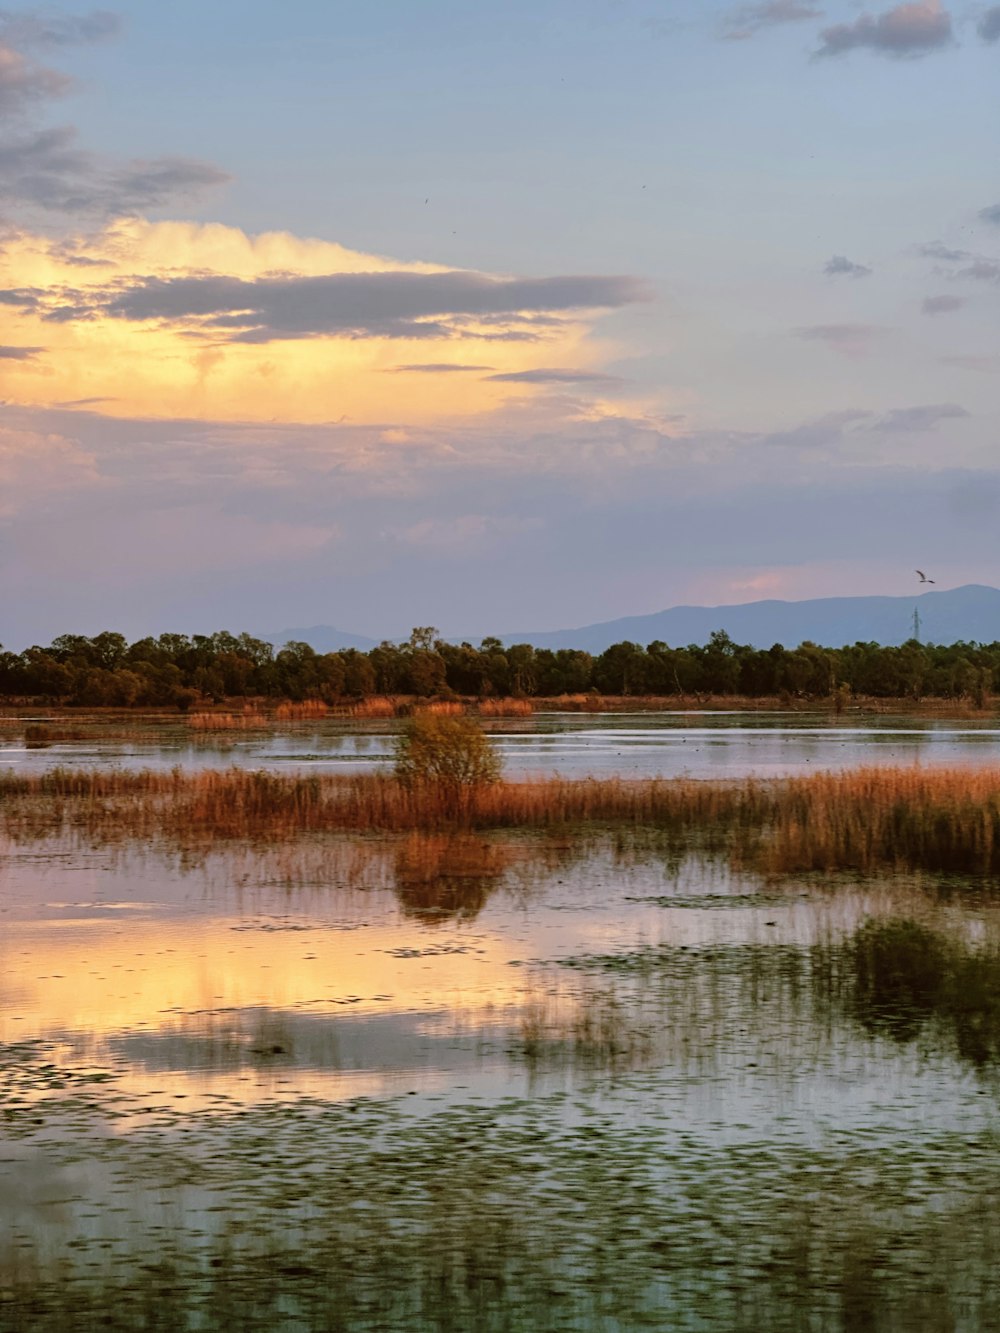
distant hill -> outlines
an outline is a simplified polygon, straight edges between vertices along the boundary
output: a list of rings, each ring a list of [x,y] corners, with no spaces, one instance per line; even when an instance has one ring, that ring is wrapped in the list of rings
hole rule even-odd
[[[614,643],[629,640],[644,646],[658,639],[673,647],[706,643],[712,632],[723,629],[735,642],[765,649],[777,643],[793,648],[807,639],[824,647],[839,647],[861,641],[897,646],[913,636],[913,609],[919,612],[921,641],[945,644],[961,641],[990,643],[1000,640],[1000,589],[979,585],[967,585],[949,590],[933,590],[902,597],[876,596],[828,598],[797,601],[767,600],[728,606],[679,606],[648,615],[627,617],[573,629],[500,634],[503,643],[530,643],[539,648],[574,648],[599,653]],[[278,647],[291,640],[307,642],[320,653],[351,647],[366,651],[378,646],[379,641],[320,624],[261,636]],[[459,636],[448,636],[453,643],[462,641]]]
[[[793,602],[768,600],[729,606],[680,606],[649,615],[627,617],[574,629],[501,635],[505,644],[523,642],[550,649],[575,648],[598,654],[612,644],[628,639],[644,646],[657,639],[673,647],[706,643],[712,631],[723,630],[736,642],[766,649],[777,643],[793,648],[807,639],[824,647],[839,647],[859,641],[873,641],[883,645],[899,645],[913,636],[913,611],[919,610],[921,641],[947,644],[959,641],[993,642],[1000,640],[1000,590],[982,585],[966,585],[958,588],[899,597],[879,596],[826,598]]]
[[[334,627],[325,625],[319,625],[306,628],[293,628],[260,636],[278,648],[291,641],[306,642],[318,652],[326,653],[351,648],[367,651],[378,646],[379,641],[340,630]]]

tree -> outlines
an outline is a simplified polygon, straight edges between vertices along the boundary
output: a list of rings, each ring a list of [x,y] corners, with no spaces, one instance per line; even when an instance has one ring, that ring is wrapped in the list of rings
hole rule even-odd
[[[448,808],[455,812],[465,809],[475,792],[498,781],[501,770],[501,758],[478,724],[471,718],[418,713],[396,740],[396,776],[407,787],[429,787],[440,795]]]

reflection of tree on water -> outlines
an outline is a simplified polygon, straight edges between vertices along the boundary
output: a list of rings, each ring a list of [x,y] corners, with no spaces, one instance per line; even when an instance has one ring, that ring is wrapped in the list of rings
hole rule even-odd
[[[429,834],[416,833],[407,837],[398,848],[395,859],[395,890],[404,914],[430,924],[450,919],[473,920],[483,908],[493,891],[498,887],[511,861],[510,851],[502,845],[467,835]]]

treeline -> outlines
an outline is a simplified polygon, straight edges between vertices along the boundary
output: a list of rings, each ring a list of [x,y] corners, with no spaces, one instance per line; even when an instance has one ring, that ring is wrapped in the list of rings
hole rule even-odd
[[[734,643],[724,631],[713,633],[707,644],[672,647],[658,640],[645,646],[623,641],[596,655],[572,649],[548,650],[486,638],[478,645],[445,643],[432,628],[416,628],[406,644],[384,643],[368,652],[351,649],[319,654],[304,642],[290,642],[280,649],[247,634],[161,635],[129,644],[122,635],[108,631],[94,636],[62,635],[46,648],[34,646],[19,654],[0,651],[0,695],[87,706],[190,706],[245,696],[297,701],[316,698],[332,704],[379,695],[498,698],[597,694],[616,696],[724,696],[830,698],[841,703],[851,696],[967,698],[981,706],[1000,683],[1000,643],[928,645],[912,640],[896,648],[863,642],[832,650],[807,642],[792,650],[779,645],[763,650]]]

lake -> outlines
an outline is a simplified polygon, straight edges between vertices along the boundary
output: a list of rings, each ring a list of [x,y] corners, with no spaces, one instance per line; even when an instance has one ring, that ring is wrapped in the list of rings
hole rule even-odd
[[[717,851],[663,845],[653,831],[325,836],[271,846],[135,843],[124,833],[99,843],[40,831],[0,841],[0,1329],[719,1329],[979,1329],[1000,1327],[1000,1115],[997,1064],[981,1030],[924,990],[889,1011],[853,985],[850,968],[865,930],[909,921],[918,941],[947,936],[974,959],[1000,946],[1000,898],[991,884],[921,875],[764,877]],[[983,762],[999,737],[987,726],[881,721],[859,728],[773,716],[564,717],[500,729],[511,772],[784,772],[848,761]],[[75,741],[34,752],[7,742],[6,763],[364,765],[386,754],[389,734],[310,727],[236,742],[232,749],[172,732],[155,740]]]
[[[1000,728],[994,719],[931,719],[908,716],[871,715],[860,718],[837,718],[827,714],[756,712],[538,713],[529,718],[486,722],[510,776],[680,776],[715,778],[756,773],[775,776],[819,768],[842,768],[870,764],[1000,764]],[[0,768],[34,771],[55,766],[183,767],[273,767],[285,770],[364,771],[391,763],[393,739],[402,723],[338,718],[246,732],[196,733],[182,721],[110,722],[83,714],[79,718],[62,716],[50,726],[75,731],[80,737],[33,749],[24,747],[23,720],[5,719],[0,742]]]

